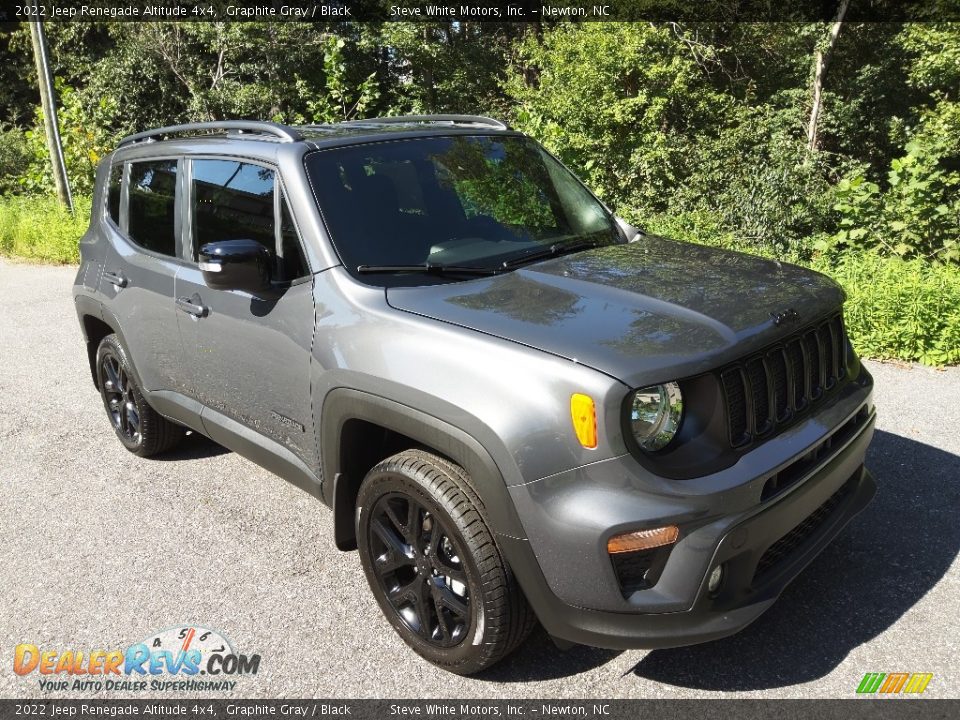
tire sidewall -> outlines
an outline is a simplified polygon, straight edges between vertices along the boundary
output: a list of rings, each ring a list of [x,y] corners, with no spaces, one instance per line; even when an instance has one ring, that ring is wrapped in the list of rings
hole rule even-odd
[[[484,613],[486,600],[478,566],[464,534],[465,528],[461,527],[441,501],[430,493],[414,475],[394,471],[374,472],[366,478],[359,494],[356,522],[356,534],[361,562],[370,588],[383,614],[406,643],[431,663],[456,671],[458,667],[474,664],[484,644],[486,624]],[[470,593],[471,622],[462,641],[453,647],[441,647],[425,641],[407,626],[386,597],[374,568],[369,543],[371,511],[381,496],[393,493],[402,493],[412,497],[430,511],[442,517],[443,524],[456,534],[455,543],[461,555]]]

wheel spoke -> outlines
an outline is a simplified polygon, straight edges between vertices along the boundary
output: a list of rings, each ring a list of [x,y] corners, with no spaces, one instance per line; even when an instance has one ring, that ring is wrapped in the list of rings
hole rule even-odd
[[[112,359],[108,357],[104,359],[102,364],[107,376],[107,380],[111,386],[111,390],[119,391],[118,387],[119,379],[116,370],[113,365]]]
[[[452,633],[445,614],[442,602],[436,594],[432,598],[437,617],[439,627],[443,641],[448,641],[452,638]]]
[[[388,590],[388,598],[395,603],[406,600],[415,605],[416,605],[418,586],[421,586],[425,583],[419,575],[410,582],[396,586]]]
[[[372,521],[371,527],[376,536],[382,541],[391,555],[404,557],[409,559],[411,554],[407,544],[398,536],[396,532],[388,527],[378,518]]]
[[[386,552],[376,558],[376,569],[382,575],[387,575],[401,568],[415,565],[413,559],[391,547],[389,547]]]
[[[396,510],[390,502],[385,502],[385,513],[399,534],[410,543],[410,529],[399,517],[396,512]]]
[[[469,611],[467,602],[455,594],[447,587],[439,587],[437,595],[440,603],[458,617],[464,620],[465,622],[469,620]]]
[[[120,431],[127,436],[130,434],[129,427],[129,420],[126,409],[122,403],[118,403],[118,410],[117,408]]]
[[[426,582],[422,578],[418,578],[420,584],[414,589],[415,595],[415,601],[414,606],[419,622],[418,633],[423,637],[428,638],[432,635],[431,608],[429,593]]]
[[[439,546],[442,535],[440,531],[439,527],[435,527],[432,533],[427,547],[425,552],[433,558],[439,558]]]
[[[411,543],[422,534],[421,515],[421,508],[412,498],[408,502],[408,509],[406,526],[407,526]]]
[[[461,569],[453,567],[448,564],[440,562],[441,563],[437,563],[439,574],[444,576],[449,579],[460,583],[466,586],[467,582],[466,573]]]
[[[128,402],[125,407],[127,416],[128,425],[130,426],[133,433],[140,433],[140,419],[135,406],[134,402]]]
[[[467,580],[461,562],[451,560],[448,556],[449,551],[454,548],[452,541],[448,538],[438,537],[437,542],[438,549],[433,558],[435,566],[441,574],[461,583],[466,584]],[[443,550],[446,545],[446,551]]]

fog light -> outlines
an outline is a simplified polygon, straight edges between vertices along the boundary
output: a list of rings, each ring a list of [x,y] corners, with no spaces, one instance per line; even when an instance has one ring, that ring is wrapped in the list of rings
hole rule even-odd
[[[711,572],[708,579],[708,591],[711,593],[715,593],[720,587],[723,577],[723,565],[721,564],[714,568]]]

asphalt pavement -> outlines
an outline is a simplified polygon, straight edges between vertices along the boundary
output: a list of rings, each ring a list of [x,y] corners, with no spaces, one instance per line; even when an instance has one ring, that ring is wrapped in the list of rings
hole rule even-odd
[[[875,378],[879,428],[867,459],[880,487],[875,501],[786,591],[769,612],[737,636],[704,645],[672,650],[617,652],[580,647],[561,653],[539,629],[517,654],[479,677],[461,678],[435,669],[406,648],[379,613],[355,555],[333,547],[331,513],[300,490],[202,437],[192,436],[174,453],[146,461],[128,454],[114,437],[91,379],[70,292],[75,268],[22,265],[0,260],[0,697],[67,697],[72,693],[41,691],[36,673],[22,678],[13,672],[13,647],[24,642],[59,651],[124,648],[169,627],[193,623],[223,631],[239,652],[261,655],[259,673],[241,678],[232,694],[238,697],[530,698],[851,697],[866,672],[933,672],[925,697],[960,697],[960,369],[937,370],[897,364],[867,363]],[[100,697],[135,696],[103,692]]]

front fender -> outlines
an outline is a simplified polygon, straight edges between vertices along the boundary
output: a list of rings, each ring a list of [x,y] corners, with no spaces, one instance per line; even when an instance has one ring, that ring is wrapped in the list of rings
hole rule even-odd
[[[481,498],[491,530],[498,534],[519,539],[526,537],[507,490],[505,473],[519,476],[519,472],[510,460],[505,446],[489,450],[465,430],[416,408],[368,392],[342,387],[329,391],[323,401],[319,435],[324,501],[334,509],[336,543],[342,549],[354,549],[354,516],[356,493],[362,478],[348,476],[344,471],[344,447],[341,440],[346,422],[358,420],[377,425],[405,436],[449,458],[467,470],[476,493]]]

